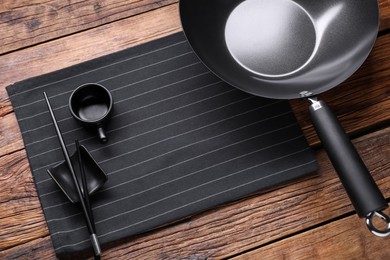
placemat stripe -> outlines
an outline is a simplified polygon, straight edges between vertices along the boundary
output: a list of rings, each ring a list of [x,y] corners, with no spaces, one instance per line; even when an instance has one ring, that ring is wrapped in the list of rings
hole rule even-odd
[[[51,85],[61,83],[65,81],[74,79],[74,78],[78,77],[94,72],[110,67],[117,65],[124,62],[133,60],[141,57],[161,51],[182,44],[187,44],[187,40],[181,40],[183,41],[176,42],[172,44],[168,44],[168,45],[164,47],[160,47],[154,50],[149,51],[136,56],[132,56],[132,57],[115,62],[107,64],[107,65],[85,71],[85,72],[77,74],[55,81],[50,82],[42,85],[36,86],[37,87],[27,89],[23,91],[19,91],[15,87],[15,91],[11,90],[8,91],[10,97],[16,97],[16,96],[21,94],[25,94],[31,91],[43,88],[43,87],[47,87]],[[55,97],[63,94],[62,92],[61,94],[56,95],[52,96]],[[165,44],[163,43],[161,42],[161,44]]]
[[[268,177],[274,176],[294,169],[298,169],[304,166],[306,166],[315,162],[314,160],[307,162],[297,166],[274,173],[269,176],[261,178],[256,179],[246,183],[219,192],[188,203],[151,217],[132,224],[100,235],[100,237],[104,237],[111,234],[125,230],[134,226],[139,225],[151,220],[173,212],[208,199],[239,188],[252,184],[256,182],[264,179]],[[61,248],[77,245],[83,243],[89,242],[88,238],[87,240],[83,240],[76,243],[63,245]],[[71,230],[69,230],[62,232],[60,231],[52,235],[56,235],[62,233],[74,232],[81,229],[83,229],[86,227],[82,227]],[[110,219],[106,219],[98,222],[98,224]],[[176,196],[188,191],[187,190],[173,196]],[[242,172],[251,169],[250,167],[241,171]],[[122,215],[132,212],[130,211],[126,212],[120,214]],[[109,218],[112,219],[120,215],[116,215]],[[151,204],[145,205],[142,207],[146,207],[153,204],[152,202]],[[199,187],[193,187],[191,190],[198,188]],[[141,208],[138,208],[131,211],[139,210]],[[254,168],[260,165],[255,166],[251,168]],[[160,200],[161,201],[167,198],[165,198]],[[237,172],[236,174],[241,173]],[[206,185],[207,183],[203,184]]]
[[[290,108],[288,102],[255,97],[230,86],[214,75],[203,65],[192,51],[183,34],[179,33],[140,46],[15,84],[7,88],[22,134],[38,193],[56,252],[59,257],[90,248],[90,244],[80,208],[68,200],[47,173],[47,169],[63,161],[63,156],[42,94],[44,90],[48,95],[69,152],[74,153],[74,141],[76,137],[86,147],[108,176],[108,181],[92,198],[93,210],[100,243],[105,244],[143,232],[260,190],[304,176],[314,171],[317,166],[313,156]],[[111,91],[114,101],[114,111],[111,121],[106,128],[109,141],[106,145],[100,144],[95,134],[78,125],[69,112],[68,101],[71,92],[78,86],[88,82],[101,83]]]
[[[95,206],[94,210],[101,208],[105,206],[110,205],[134,196],[139,195],[146,192],[168,184],[178,180],[181,180],[185,178],[196,174],[222,165],[231,162],[235,160],[241,159],[267,149],[296,140],[301,137],[297,137],[292,139],[263,148],[235,157],[207,167],[198,170],[181,176],[159,184],[138,192],[101,205]],[[125,183],[122,183],[116,186],[113,186],[109,188],[99,192],[100,193],[112,189],[116,188],[119,186],[124,185],[149,176],[157,172],[153,172],[149,174],[135,179],[130,180]],[[297,152],[293,152],[288,154],[271,160],[264,163],[258,164],[256,166],[262,165],[268,163],[276,161],[296,154]],[[53,219],[47,222],[57,221],[76,216],[81,213],[76,214],[71,216],[67,216],[63,218]],[[46,208],[46,209],[50,208],[54,208],[60,205],[58,204]],[[226,176],[213,180],[214,181],[233,175],[226,175]],[[299,151],[297,153],[304,152],[309,148],[306,148]],[[158,171],[165,170],[166,168],[158,170]],[[167,168],[169,168],[176,166],[173,165]],[[184,162],[180,162],[175,165],[183,163]],[[100,221],[104,221],[108,219],[104,219]],[[197,188],[197,186],[191,188]],[[160,199],[164,200],[165,198]],[[205,183],[201,184],[204,185]]]
[[[227,178],[254,168],[286,158],[297,154],[305,151],[305,149],[292,153],[264,162],[255,165],[244,169],[221,177],[201,184],[187,189],[166,197],[161,198],[157,200],[133,209],[102,219],[96,222],[98,224],[102,223],[108,220],[118,217],[118,216],[127,214],[155,204],[159,202],[164,201],[176,196],[198,188],[211,183]],[[185,175],[150,188],[141,191],[119,199],[115,201],[112,201],[102,205],[97,206],[93,208],[94,210],[105,207],[126,199],[139,195],[157,188],[187,177],[203,171],[211,169],[224,164],[231,161],[243,158],[253,153],[242,156],[238,157],[231,160],[216,164],[208,167]],[[55,235],[61,233],[66,233],[75,231],[85,227],[83,224],[78,227],[70,230],[59,231],[51,235]],[[50,222],[60,221],[81,215],[81,212],[73,215],[62,218],[52,219]],[[257,152],[265,149],[259,149]],[[307,162],[309,163],[313,161]],[[302,164],[305,165],[306,163]]]
[[[164,168],[159,168],[159,169],[149,173],[136,178],[128,180],[124,182],[121,181],[119,184],[112,183],[110,187],[106,188],[102,188],[101,190],[96,193],[100,193],[129,183],[138,180],[142,179],[167,169],[173,168],[174,167],[191,161],[199,158],[206,155],[214,153],[227,148],[255,139],[262,136],[269,135],[281,130],[286,130],[296,125],[292,124],[287,126],[286,126],[279,129],[264,133],[230,144],[224,146],[216,149],[215,150],[211,150],[201,154],[182,161],[177,162]],[[216,137],[210,137],[210,138],[199,141],[195,143],[190,144],[165,153],[131,165],[122,168],[118,171],[110,172],[107,175],[109,176],[115,173],[120,172],[147,162],[157,159],[157,158],[179,150],[180,149],[186,148],[194,144],[197,144],[206,141]],[[231,161],[238,158],[243,158],[241,157],[254,153],[252,152],[227,160],[217,164],[218,165]],[[276,145],[285,144],[286,142],[285,140],[280,143],[274,144],[266,148],[272,148]],[[303,136],[299,136],[287,141],[288,142],[295,140]],[[56,204],[46,208],[52,208],[63,204]],[[261,151],[265,149],[265,147],[261,149],[254,151],[256,152]],[[41,194],[41,197],[47,194],[52,194],[52,192],[44,194]],[[218,137],[223,135],[227,133],[224,133],[217,136]],[[181,179],[187,175],[184,175],[180,177]],[[228,132],[232,132],[236,130],[235,129]],[[214,165],[210,167],[217,166]]]

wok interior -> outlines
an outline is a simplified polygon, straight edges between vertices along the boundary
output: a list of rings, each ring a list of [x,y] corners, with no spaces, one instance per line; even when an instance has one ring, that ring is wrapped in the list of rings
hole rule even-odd
[[[356,0],[352,1],[330,0],[326,1],[292,0],[180,0],[180,12],[183,28],[191,45],[200,58],[210,69],[227,82],[243,90],[256,95],[273,98],[297,98],[306,95],[315,95],[335,86],[342,82],[357,70],[368,56],[376,39],[379,21],[378,2],[373,0]]]
[[[312,20],[305,10],[293,1],[280,0],[266,1],[249,0],[241,3],[235,7],[228,17],[225,28],[225,40],[228,50],[235,61],[248,70],[260,76],[271,77],[281,77],[293,74],[308,64],[318,48],[316,38],[316,30]]]

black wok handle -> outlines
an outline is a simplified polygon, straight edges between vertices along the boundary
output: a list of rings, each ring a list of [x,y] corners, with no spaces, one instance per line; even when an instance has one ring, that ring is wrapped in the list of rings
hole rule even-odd
[[[378,212],[388,207],[387,203],[385,199],[355,148],[336,117],[325,102],[309,99],[312,103],[310,107],[310,112],[312,121],[319,137],[348,195],[360,218],[366,217],[374,212]]]

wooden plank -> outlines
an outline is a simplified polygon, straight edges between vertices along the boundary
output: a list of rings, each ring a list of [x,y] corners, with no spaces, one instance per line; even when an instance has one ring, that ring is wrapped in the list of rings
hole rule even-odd
[[[386,30],[390,28],[390,21],[389,17],[390,11],[390,1],[386,0],[379,0],[380,16],[381,16],[380,25],[380,29],[381,31]]]
[[[48,229],[46,225],[39,201],[37,197],[32,197],[28,198],[18,199],[17,200],[0,203],[0,207],[2,208],[2,213],[0,219],[0,250],[22,244],[44,236],[48,236]],[[11,186],[15,188],[15,184]]]
[[[27,158],[24,150],[22,150],[8,155],[0,157],[0,178],[2,186],[0,190],[0,206],[1,210],[0,219],[0,249],[7,248],[36,238],[48,234],[47,226],[44,220],[43,213],[37,195]]]
[[[2,33],[2,43],[0,46],[0,54],[23,48],[92,28],[96,27],[135,15],[155,9],[177,2],[177,0],[109,0],[102,1],[100,0],[86,1],[79,0],[73,1],[51,0],[44,2],[40,0],[26,1],[3,0],[0,6],[0,30]]]
[[[24,148],[24,145],[19,127],[14,113],[10,114],[7,114],[2,117],[0,117],[0,133],[4,133],[5,134],[0,134],[0,157],[4,155],[9,154]]]
[[[134,259],[177,258],[225,258],[252,249],[330,220],[338,216],[351,212],[353,208],[324,152],[320,150],[316,155],[321,167],[317,175],[307,179],[273,189],[267,192],[255,194],[248,198],[225,205],[195,216],[188,221],[173,225],[119,242],[110,248],[105,248],[104,256],[112,258]],[[354,142],[363,158],[367,163],[374,178],[387,198],[390,198],[390,127],[359,138]],[[11,254],[17,251],[21,253],[41,248],[48,250],[39,243],[31,247],[25,247],[18,241],[28,236],[32,241],[41,237],[46,231],[44,222],[36,223],[25,223],[25,221],[12,219],[13,225],[25,227],[22,231],[9,229],[0,236],[0,240],[11,236],[13,241],[8,241],[8,250],[4,250],[4,255]],[[3,213],[12,207],[15,216],[23,214],[34,216],[41,214],[39,207],[32,206],[25,210],[19,205],[25,205],[26,201],[15,199],[1,204],[0,219],[7,218],[10,213]],[[363,226],[365,222],[354,215],[353,220]],[[16,188],[15,183],[4,183]],[[390,248],[384,248],[390,255]],[[41,228],[36,231],[36,226]],[[9,219],[3,223],[9,223]],[[4,229],[0,224],[0,230]],[[372,235],[371,240],[375,239]]]
[[[390,236],[383,238],[374,237],[361,222],[356,220],[354,216],[345,218],[298,235],[280,241],[233,258],[235,260],[270,259],[362,259],[388,259],[390,254],[389,250],[386,247],[390,241]],[[390,215],[390,209],[384,212]]]
[[[34,196],[36,197],[35,187],[26,155],[25,150],[21,150],[8,155],[0,157],[0,181],[2,182],[2,186],[0,190],[0,203],[4,203],[13,200],[28,198]]]
[[[25,259],[34,260],[32,259],[41,260],[48,260],[57,259],[49,236],[46,236],[42,238],[38,238],[34,240],[20,245],[8,250],[4,251],[0,251],[0,259],[8,260],[21,259]]]
[[[0,46],[0,54],[18,49],[23,48],[58,38],[109,23],[148,11],[167,5],[178,2],[178,0],[112,0],[72,1],[50,0],[43,2],[39,0],[25,1],[3,0],[0,9],[0,30],[2,33],[2,43]],[[386,0],[380,0],[381,20],[380,30],[388,29],[390,25],[390,3]]]

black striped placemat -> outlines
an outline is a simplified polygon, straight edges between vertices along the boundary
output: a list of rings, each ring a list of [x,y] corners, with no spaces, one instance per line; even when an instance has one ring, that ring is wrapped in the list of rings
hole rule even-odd
[[[35,183],[57,255],[61,256],[90,248],[87,230],[79,206],[69,202],[47,173],[47,169],[63,161],[63,156],[43,96],[43,91],[47,92],[69,151],[73,154],[76,137],[86,146],[108,176],[107,184],[92,198],[97,231],[100,241],[104,244],[133,235],[233,200],[255,191],[273,186],[308,174],[316,170],[317,165],[287,101],[264,99],[247,94],[228,85],[212,74],[198,59],[191,49],[181,32],[173,35],[130,49],[12,85],[7,88],[21,129]],[[114,111],[112,119],[107,129],[109,140],[107,144],[100,144],[95,136],[79,126],[71,116],[67,105],[70,94],[76,87],[87,82],[99,83],[111,90],[114,100]]]

